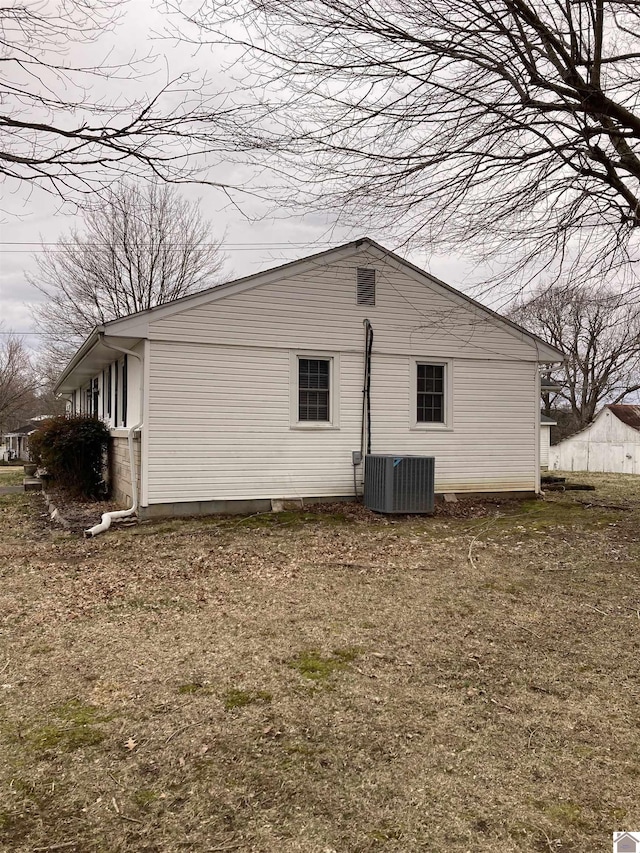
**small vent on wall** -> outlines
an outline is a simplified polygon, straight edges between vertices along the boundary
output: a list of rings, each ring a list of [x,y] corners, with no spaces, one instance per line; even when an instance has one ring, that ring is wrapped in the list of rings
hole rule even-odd
[[[357,305],[375,305],[375,269],[365,268],[357,268]]]

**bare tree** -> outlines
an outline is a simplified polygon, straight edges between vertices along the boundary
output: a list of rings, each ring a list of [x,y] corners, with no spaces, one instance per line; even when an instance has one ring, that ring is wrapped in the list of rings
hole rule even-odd
[[[46,298],[32,309],[36,326],[44,341],[43,364],[54,363],[58,369],[96,325],[176,299],[217,283],[224,263],[220,241],[212,237],[210,224],[201,217],[198,204],[190,203],[180,197],[175,187],[164,184],[146,184],[142,186],[124,184],[108,190],[105,201],[87,210],[83,232],[74,231],[37,257],[37,274],[28,279]]]
[[[626,0],[582,0],[568,4],[547,0],[306,0],[206,0],[188,15],[181,0],[169,0],[174,11],[183,10],[192,29],[184,29],[184,37],[199,42],[232,41],[245,47],[245,65],[262,79],[276,112],[266,144],[279,154],[283,172],[293,163],[309,178],[302,192],[305,205],[314,199],[324,210],[329,204],[360,226],[392,228],[399,239],[475,247],[484,258],[502,251],[510,276],[516,271],[579,269],[595,275],[616,267],[628,275],[640,223],[640,4]]]
[[[199,155],[209,155],[208,166],[216,159],[210,155],[235,151],[242,126],[237,107],[206,94],[206,81],[184,74],[172,79],[163,71],[164,82],[159,84],[160,58],[149,54],[122,64],[109,60],[109,33],[116,33],[126,6],[121,0],[23,0],[0,8],[0,173],[5,179],[36,184],[67,199],[98,191],[123,174],[184,181],[193,175]],[[90,65],[77,64],[78,55],[86,55],[90,44],[95,59]]]
[[[628,300],[618,293],[610,291],[596,291],[592,288],[570,289],[557,285],[550,288],[541,288],[530,298],[520,303],[511,314],[512,318],[564,352],[568,361],[553,371],[552,378],[557,379],[561,389],[548,404],[555,408],[569,405],[574,432],[588,424],[603,403],[620,403],[640,390],[640,304]]]
[[[0,434],[4,432],[9,428],[17,426],[19,421],[29,416],[34,402],[37,389],[37,382],[28,351],[22,338],[9,332],[0,342]]]

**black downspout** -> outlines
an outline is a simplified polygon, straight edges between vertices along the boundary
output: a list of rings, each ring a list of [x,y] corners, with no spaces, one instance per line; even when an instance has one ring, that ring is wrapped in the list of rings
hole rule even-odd
[[[367,318],[364,322],[365,330],[365,362],[363,392],[363,404],[361,434],[361,451],[364,455],[365,449],[364,444],[365,430],[366,428],[366,453],[370,455],[372,446],[371,435],[371,364],[373,340],[374,335],[372,326]]]

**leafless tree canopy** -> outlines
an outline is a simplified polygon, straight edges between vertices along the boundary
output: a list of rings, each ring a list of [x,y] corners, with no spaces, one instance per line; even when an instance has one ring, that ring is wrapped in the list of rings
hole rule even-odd
[[[513,318],[565,353],[568,361],[552,374],[562,384],[562,389],[553,402],[553,406],[568,405],[571,410],[574,428],[579,429],[590,422],[603,403],[621,403],[640,390],[640,305],[630,302],[618,293],[597,291],[591,288],[572,290],[557,286],[541,290],[519,305],[512,313]]]
[[[25,0],[0,7],[0,175],[21,184],[29,181],[67,198],[78,198],[103,187],[122,174],[183,180],[194,173],[199,155],[210,154],[208,163],[217,162],[216,154],[233,152],[241,127],[236,108],[221,99],[214,100],[206,94],[206,81],[185,74],[171,80],[165,69],[163,83],[154,75],[163,65],[147,54],[122,65],[109,58],[109,47],[102,44],[105,35],[116,30],[127,5],[121,0]],[[73,59],[80,50],[85,55],[93,47],[91,64],[77,64]]]
[[[170,185],[147,184],[140,186],[123,184],[108,191],[106,199],[86,212],[83,230],[61,238],[54,249],[47,249],[37,258],[38,272],[30,280],[46,298],[33,309],[36,326],[44,339],[45,362],[54,362],[60,370],[68,357],[96,325],[176,299],[217,283],[224,263],[219,241],[212,236],[211,225],[201,217],[198,205],[186,202]]]
[[[0,433],[20,425],[19,421],[35,413],[31,411],[34,402],[37,389],[37,382],[28,352],[23,341],[19,336],[9,334],[0,338]]]
[[[391,226],[396,234],[428,243],[443,237],[450,245],[475,245],[484,256],[500,250],[514,268],[560,266],[598,273],[622,265],[628,274],[640,221],[640,4],[626,0],[414,0],[206,0],[188,17],[202,41],[232,40],[246,45],[245,62],[267,82],[272,103],[279,105],[281,126],[272,135],[271,145],[308,175],[305,199],[335,206],[360,225]]]

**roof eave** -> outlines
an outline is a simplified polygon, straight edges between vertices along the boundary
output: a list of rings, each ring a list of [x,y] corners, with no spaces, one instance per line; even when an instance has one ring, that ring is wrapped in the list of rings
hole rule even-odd
[[[98,342],[101,334],[104,330],[104,326],[96,326],[67,364],[54,386],[54,393],[59,393],[59,389],[64,383],[66,379],[95,346]]]
[[[370,238],[363,237],[346,244],[267,270],[210,288],[153,308],[110,321],[94,329],[64,369],[54,388],[57,394],[68,377],[91,351],[104,334],[132,336],[140,338],[147,337],[149,320],[154,316],[158,319],[184,310],[205,300],[223,298],[228,293],[232,293],[240,286],[251,288],[269,280],[278,274],[288,276],[293,274],[296,268],[329,256],[347,256],[367,245],[385,257],[390,258],[437,285],[486,314],[516,337],[528,341],[536,350],[538,363],[558,363],[567,360],[562,352],[527,330],[403,258],[388,250]]]

